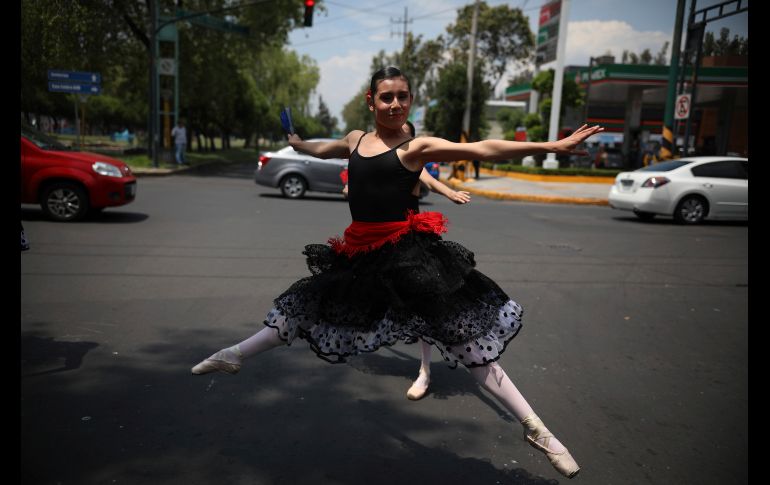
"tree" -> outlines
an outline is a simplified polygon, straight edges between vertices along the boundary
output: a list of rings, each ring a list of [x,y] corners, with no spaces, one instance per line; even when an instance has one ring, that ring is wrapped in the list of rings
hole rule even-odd
[[[650,65],[653,58],[651,53],[649,49],[646,49],[640,54],[639,59],[640,64],[645,65]]]
[[[522,84],[531,83],[534,77],[534,73],[532,69],[525,69],[515,76],[508,81],[508,87]]]
[[[532,83],[532,88],[540,93],[540,99],[539,112],[543,120],[549,120],[552,100],[551,99],[555,74],[553,69],[548,69],[539,73]],[[584,94],[572,77],[565,77],[562,86],[562,92],[560,116],[564,114],[566,107],[581,107],[584,103]]]
[[[373,126],[373,120],[372,115],[367,106],[365,99],[366,94],[369,89],[369,85],[365,84],[345,105],[342,111],[342,116],[345,123],[345,131],[348,133],[353,130],[362,130],[369,131]]]
[[[73,103],[72,95],[48,92],[47,71],[53,69],[98,72],[102,74],[103,92],[106,97],[119,92],[111,74],[125,59],[130,59],[136,54],[138,46],[125,36],[121,30],[122,24],[102,2],[68,1],[59,0],[23,0],[21,4],[21,110],[25,113],[72,117]],[[132,68],[123,69],[122,74],[132,74]]]
[[[336,117],[332,117],[330,112],[327,106],[324,102],[321,96],[319,96],[319,103],[317,119],[319,123],[323,128],[323,132],[320,136],[327,137],[331,137],[337,126],[337,121]]]
[[[737,35],[731,40],[729,38],[729,28],[722,28],[720,31],[720,38],[716,41],[713,32],[706,32],[704,38],[702,49],[702,56],[744,56],[748,55],[748,39]]]
[[[497,119],[501,124],[504,135],[504,139],[509,140],[515,140],[516,128],[523,125],[522,124],[526,114],[522,109],[513,109],[507,108],[499,111],[497,115]]]
[[[492,80],[492,91],[495,88],[511,63],[528,61],[535,45],[534,36],[529,27],[528,19],[519,8],[511,8],[506,5],[491,7],[483,0],[479,5],[476,48],[478,52],[477,61],[482,64],[485,75]],[[465,59],[470,49],[470,37],[474,5],[470,4],[458,9],[456,22],[447,27],[448,45],[454,48],[454,60]]]
[[[669,46],[669,42],[667,40],[663,45],[661,49],[655,57],[654,64],[657,65],[668,65],[667,51]]]
[[[407,38],[404,48],[389,55],[383,50],[373,57],[370,66],[370,71],[372,75],[377,71],[388,66],[396,66],[409,77],[413,93],[417,102],[426,92],[426,82],[432,70],[442,62],[444,49],[443,41],[441,35],[435,40],[423,41],[423,35],[415,37],[411,32],[407,34]]]
[[[448,64],[440,69],[434,99],[436,104],[428,110],[426,118],[426,128],[442,138],[459,141],[462,128],[462,121],[465,108],[465,96],[467,84],[467,67],[465,63],[456,61]],[[483,78],[480,65],[475,68],[471,105],[470,140],[481,140],[482,131],[486,128],[483,118],[484,105],[491,92],[491,86]]]
[[[269,2],[259,6],[232,10],[220,15],[251,30],[249,37],[207,29],[188,22],[177,22],[180,51],[180,114],[188,119],[188,125],[197,136],[208,137],[208,145],[213,146],[212,136],[221,135],[227,147],[231,135],[252,136],[277,131],[279,107],[286,105],[296,108],[300,120],[307,116],[309,97],[318,82],[318,70],[312,60],[282,51],[290,30],[301,23],[303,7],[300,2]],[[58,69],[100,72],[102,76],[102,94],[89,98],[87,118],[105,128],[146,127],[149,108],[148,91],[150,66],[149,13],[157,1],[161,16],[172,17],[177,2],[154,0],[22,0],[22,85],[21,90],[22,112],[72,117],[72,96],[47,92],[47,69]],[[231,0],[187,0],[184,9],[200,12],[233,5]],[[161,76],[161,89],[170,87],[174,78]]]

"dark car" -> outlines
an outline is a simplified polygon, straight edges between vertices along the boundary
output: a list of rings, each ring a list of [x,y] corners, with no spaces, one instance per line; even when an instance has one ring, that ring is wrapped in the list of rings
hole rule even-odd
[[[22,126],[21,131],[21,203],[39,204],[46,215],[55,221],[75,221],[83,218],[90,212],[96,212],[106,207],[119,206],[132,202],[136,196],[137,182],[130,169],[124,162],[105,155],[77,151],[34,129]]]
[[[348,161],[343,159],[321,159],[295,151],[290,145],[275,152],[266,152],[259,157],[258,167],[255,172],[255,184],[279,188],[284,196],[290,198],[302,198],[306,191],[328,192],[341,194],[344,185],[340,176],[341,171],[347,167]],[[330,139],[310,139],[311,142],[334,141]]]

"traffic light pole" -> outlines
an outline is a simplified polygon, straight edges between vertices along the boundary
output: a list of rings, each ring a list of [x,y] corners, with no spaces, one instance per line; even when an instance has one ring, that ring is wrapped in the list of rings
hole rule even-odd
[[[158,107],[159,101],[158,76],[158,35],[163,28],[171,24],[210,14],[233,10],[269,2],[274,0],[257,0],[233,6],[220,8],[177,17],[159,24],[158,0],[150,1],[151,27],[149,31],[150,51],[150,100],[149,141],[149,152],[153,167],[158,167],[159,143],[159,111]]]

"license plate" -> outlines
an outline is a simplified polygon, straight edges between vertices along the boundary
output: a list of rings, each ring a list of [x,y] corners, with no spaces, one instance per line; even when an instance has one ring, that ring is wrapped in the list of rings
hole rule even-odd
[[[134,197],[136,193],[136,189],[137,187],[135,183],[131,183],[126,185],[125,190],[126,195],[130,197]]]

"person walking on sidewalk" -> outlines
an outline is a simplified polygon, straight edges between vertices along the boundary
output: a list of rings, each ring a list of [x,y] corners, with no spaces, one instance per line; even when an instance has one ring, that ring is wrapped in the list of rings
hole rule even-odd
[[[579,465],[535,413],[497,361],[520,329],[523,309],[494,282],[475,268],[474,253],[457,243],[441,239],[448,221],[438,212],[419,213],[417,198],[412,193],[425,162],[467,159],[502,160],[542,153],[584,154],[576,146],[603,128],[582,126],[567,138],[552,142],[520,142],[492,140],[461,144],[434,137],[410,138],[402,129],[413,100],[409,79],[394,66],[375,72],[367,96],[368,109],[374,114],[374,132],[353,131],[340,140],[329,142],[306,142],[296,135],[289,135],[289,143],[296,150],[320,158],[349,158],[349,207],[353,221],[341,237],[330,239],[328,244],[311,244],[304,248],[311,275],[296,282],[276,298],[263,323],[266,327],[238,344],[220,350],[191,368],[196,376],[216,371],[238,373],[245,359],[303,338],[311,349],[319,358],[332,363],[344,362],[347,356],[376,351],[381,347],[419,338],[437,347],[450,367],[465,366],[476,380],[521,422],[527,442],[545,454],[557,471],[570,478],[578,474]]]
[[[175,147],[175,157],[177,165],[182,165],[186,164],[185,153],[187,141],[187,131],[184,125],[184,121],[180,119],[177,124],[177,126],[172,129],[171,135],[174,139]]]

